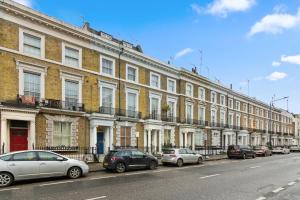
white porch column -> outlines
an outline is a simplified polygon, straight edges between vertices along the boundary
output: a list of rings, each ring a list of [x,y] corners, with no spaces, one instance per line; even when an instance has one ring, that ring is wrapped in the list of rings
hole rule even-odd
[[[186,149],[187,145],[187,134],[189,133],[185,132],[184,135],[184,146]]]
[[[35,133],[36,135],[35,126],[35,121],[30,121],[30,130],[29,130],[30,132],[28,136],[28,148],[29,150],[33,149],[33,145],[35,148]]]
[[[6,153],[9,151],[9,146],[7,132],[8,134],[7,127],[7,120],[5,118],[1,118],[1,141],[0,152],[2,153]],[[4,144],[4,149],[3,149],[2,148]],[[3,152],[1,151],[3,150],[4,151]]]
[[[172,128],[171,131],[171,144],[174,145],[175,145],[175,128]]]
[[[191,143],[192,147],[192,150],[195,150],[195,133],[192,133],[192,145]]]
[[[158,134],[158,130],[154,130],[154,141],[153,139],[154,147],[155,151],[153,152],[157,152],[158,141],[157,140]]]
[[[96,147],[97,139],[97,127],[95,126],[93,127],[91,127],[90,130],[90,147],[92,148]]]
[[[147,131],[148,133],[147,129],[144,129],[144,144],[143,145],[145,153],[147,150],[147,142],[148,138]]]
[[[149,133],[147,134],[148,144],[147,142],[148,152],[152,153],[151,152],[151,134],[152,130],[150,129],[149,128],[147,132]]]
[[[113,150],[113,127],[109,127],[109,146],[110,150]]]
[[[110,143],[109,138],[109,129],[107,126],[104,130],[104,154],[106,154],[108,150],[109,146],[109,141]]]
[[[184,134],[185,133],[181,132],[179,134],[179,148],[183,147]]]
[[[162,130],[158,130],[159,142],[159,147],[158,151],[161,152],[162,152],[163,138]]]

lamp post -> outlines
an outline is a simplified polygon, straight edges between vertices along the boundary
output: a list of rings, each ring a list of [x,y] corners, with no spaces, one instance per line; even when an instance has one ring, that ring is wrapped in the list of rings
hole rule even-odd
[[[287,96],[285,97],[284,97],[276,99],[273,97],[272,98],[270,104],[270,111],[269,124],[270,130],[268,130],[269,134],[269,138],[271,146],[273,146],[272,143],[272,137],[271,133],[272,129],[272,109],[273,103],[281,100],[288,99],[289,97]]]

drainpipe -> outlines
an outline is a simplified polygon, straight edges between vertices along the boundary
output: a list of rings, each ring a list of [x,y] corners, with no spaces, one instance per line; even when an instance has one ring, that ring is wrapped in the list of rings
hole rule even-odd
[[[119,79],[119,114],[121,111],[121,82],[120,78],[121,80],[121,74],[120,76],[121,70],[121,60],[120,58],[121,56],[124,52],[124,48],[122,47],[120,52],[119,53],[119,59],[118,57],[119,61],[118,65],[119,67],[119,71],[118,69],[119,73],[118,71],[119,75],[118,73]]]

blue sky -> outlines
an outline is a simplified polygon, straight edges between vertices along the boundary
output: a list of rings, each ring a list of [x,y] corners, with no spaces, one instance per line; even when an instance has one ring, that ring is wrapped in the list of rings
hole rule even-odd
[[[107,32],[118,38],[124,39],[135,44],[140,44],[146,54],[166,62],[170,60],[176,66],[191,69],[193,65],[197,65],[201,74],[213,80],[218,79],[223,84],[228,86],[232,83],[234,89],[248,94],[248,87],[247,80],[249,80],[249,95],[269,103],[274,93],[278,98],[289,95],[289,110],[296,113],[300,113],[300,92],[298,92],[300,69],[300,0],[180,0],[129,0],[125,1],[119,0],[84,0],[17,0],[20,2],[46,14],[77,26],[81,26],[87,20],[93,28]],[[282,101],[275,104],[285,109],[287,108],[287,101]],[[202,50],[202,67],[200,59],[201,55]]]

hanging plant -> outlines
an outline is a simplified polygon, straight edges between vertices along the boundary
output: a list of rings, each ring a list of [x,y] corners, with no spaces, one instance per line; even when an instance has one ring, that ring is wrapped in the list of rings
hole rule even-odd
[[[167,105],[163,105],[162,107],[162,111],[168,111],[170,109],[169,105],[165,104]]]

